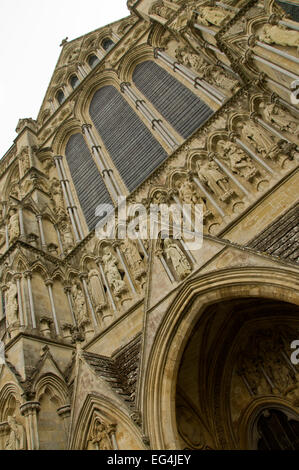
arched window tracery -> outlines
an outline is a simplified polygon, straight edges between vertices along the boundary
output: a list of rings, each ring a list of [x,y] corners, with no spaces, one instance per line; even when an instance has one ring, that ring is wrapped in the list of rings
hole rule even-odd
[[[83,136],[79,133],[72,135],[68,141],[65,152],[68,165],[81,207],[86,220],[86,222],[90,230],[94,229],[99,219],[96,215],[96,209],[101,204],[109,204],[113,205],[110,195],[96,165],[84,140]]]
[[[213,110],[182,83],[153,61],[149,60],[137,65],[133,73],[133,81],[138,90],[151,102],[160,113],[182,137],[187,138],[197,129],[213,114]]]

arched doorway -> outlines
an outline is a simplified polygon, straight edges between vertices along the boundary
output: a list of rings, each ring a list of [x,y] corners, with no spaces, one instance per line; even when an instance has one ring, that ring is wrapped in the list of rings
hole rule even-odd
[[[299,332],[299,307],[289,303],[262,298],[241,298],[216,303],[206,308],[187,341],[180,363],[176,387],[176,422],[181,448],[196,449],[292,449],[298,448],[299,415],[295,411],[299,409],[299,368],[290,361],[292,351],[289,346]],[[252,424],[252,416],[262,405],[263,409]],[[289,416],[278,406],[289,407]],[[274,400],[275,408],[270,406]]]

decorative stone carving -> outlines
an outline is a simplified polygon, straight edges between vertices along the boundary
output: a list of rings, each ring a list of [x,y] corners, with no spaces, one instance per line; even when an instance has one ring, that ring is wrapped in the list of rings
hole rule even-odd
[[[93,301],[96,307],[96,311],[99,312],[103,310],[103,309],[106,305],[105,299],[103,297],[101,284],[98,271],[95,269],[91,269],[88,274],[90,290]]]
[[[9,240],[11,244],[17,240],[19,238],[20,234],[19,217],[18,210],[15,208],[11,208],[9,211],[9,217],[10,215],[8,226],[9,236]]]
[[[225,159],[232,171],[245,179],[250,182],[259,172],[248,155],[239,147],[231,141],[221,141],[217,144],[221,150],[220,155]]]
[[[29,148],[27,147],[23,147],[25,148],[22,148],[19,158],[19,160],[21,168],[22,175],[23,175],[29,170],[30,166]]]
[[[144,262],[135,243],[131,240],[127,238],[122,245],[122,249],[125,255],[127,261],[129,265],[130,269],[136,280],[139,280],[145,275],[146,271],[145,267]]]
[[[116,257],[112,253],[109,248],[110,247],[105,247],[103,251],[103,256],[102,258],[104,270],[109,284],[112,288],[116,296],[119,296],[127,290],[126,284],[122,279],[119,269],[117,265],[118,261]]]
[[[275,45],[294,47],[299,48],[299,35],[297,31],[293,30],[292,31],[283,26],[279,25],[272,25],[266,24],[263,28],[259,34],[259,39],[264,42],[268,44],[277,44]]]
[[[234,193],[230,188],[229,181],[228,177],[222,172],[215,161],[210,160],[206,166],[200,166],[198,163],[198,174],[199,180],[205,184],[215,196],[219,197],[223,201],[228,201]]]
[[[55,210],[58,216],[59,220],[65,217],[65,211],[64,198],[60,182],[57,178],[53,178],[51,181],[51,187],[50,189],[54,203],[55,206]]]
[[[207,26],[213,25],[218,27],[222,26],[225,22],[227,20],[231,17],[230,16],[227,11],[222,10],[220,7],[214,7],[206,6],[204,7],[199,7],[199,10],[197,20],[200,24]]]
[[[18,423],[15,417],[9,416],[7,420],[8,420],[8,424],[10,428],[10,434],[8,439],[5,445],[5,449],[8,450],[22,450],[26,449],[26,436],[24,428],[20,423]]]
[[[168,19],[170,15],[174,14],[174,11],[166,6],[165,5],[163,1],[164,0],[160,0],[156,2],[150,7],[148,14],[150,15],[154,14],[161,17],[165,19]]]
[[[14,326],[18,321],[18,314],[17,287],[15,283],[11,281],[7,283],[7,289],[5,295],[6,319],[8,327],[9,326]]]
[[[273,127],[279,130],[294,134],[294,135],[298,135],[299,131],[299,126],[294,117],[275,103],[268,104],[264,105],[263,102],[260,107],[262,111],[264,117],[266,121],[270,123]]]
[[[172,22],[170,26],[173,30],[178,32],[180,31],[187,26],[190,21],[191,21],[194,14],[193,8],[191,7],[186,6],[179,16]]]
[[[187,276],[192,272],[192,268],[189,262],[183,252],[179,247],[173,240],[169,239],[164,239],[164,251],[167,260],[171,261],[172,265],[180,280],[184,279]]]
[[[241,133],[245,143],[250,145],[254,148],[256,152],[262,154],[260,155],[266,156],[269,151],[274,147],[274,143],[268,135],[266,131],[259,128],[255,124],[252,120],[247,120],[243,125]]]
[[[74,310],[75,315],[77,323],[80,329],[81,328],[90,323],[89,316],[88,318],[87,310],[84,293],[83,292],[81,286],[78,284],[74,284],[72,287],[71,291],[73,300]]]
[[[74,242],[72,233],[68,223],[66,222],[62,222],[59,227],[62,238],[63,247],[66,252],[70,251],[72,250],[74,246]]]
[[[208,66],[207,65],[207,62],[199,55],[195,53],[187,52],[189,51],[185,48],[177,48],[175,52],[176,52],[176,58],[181,64],[191,68],[197,72],[200,76],[204,76],[204,67]]]
[[[224,90],[229,91],[235,90],[240,87],[240,86],[237,80],[235,80],[229,76],[229,74],[224,71],[221,67],[210,65],[204,69],[204,73],[203,75],[206,80],[217,87]]]
[[[113,450],[112,436],[111,435],[115,433],[116,425],[114,424],[106,424],[99,420],[101,419],[96,419],[94,425],[90,438],[88,442],[88,448],[95,450]]]
[[[195,185],[190,179],[186,179],[185,181],[181,183],[178,187],[179,196],[180,200],[183,204],[201,204],[202,206],[203,214],[203,218],[205,219],[211,215],[212,215],[211,211],[207,208],[206,202],[206,198],[199,196]]]

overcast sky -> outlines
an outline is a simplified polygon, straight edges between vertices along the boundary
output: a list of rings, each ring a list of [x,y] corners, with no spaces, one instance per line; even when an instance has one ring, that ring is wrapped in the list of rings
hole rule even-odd
[[[67,37],[71,40],[93,30],[129,15],[125,0],[0,0],[0,103],[1,107],[0,122],[0,159],[12,144],[16,136],[15,129],[20,118],[36,118],[48,85],[61,50],[59,46],[62,40]]]

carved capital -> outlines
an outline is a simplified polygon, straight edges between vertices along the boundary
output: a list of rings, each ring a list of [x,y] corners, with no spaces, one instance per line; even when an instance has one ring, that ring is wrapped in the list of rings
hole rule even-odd
[[[39,402],[29,401],[20,406],[20,411],[23,416],[28,416],[31,414],[37,413],[40,409],[40,404]]]
[[[57,409],[57,411],[58,415],[62,417],[62,418],[66,418],[70,416],[71,412],[71,405],[69,404],[67,404]]]

